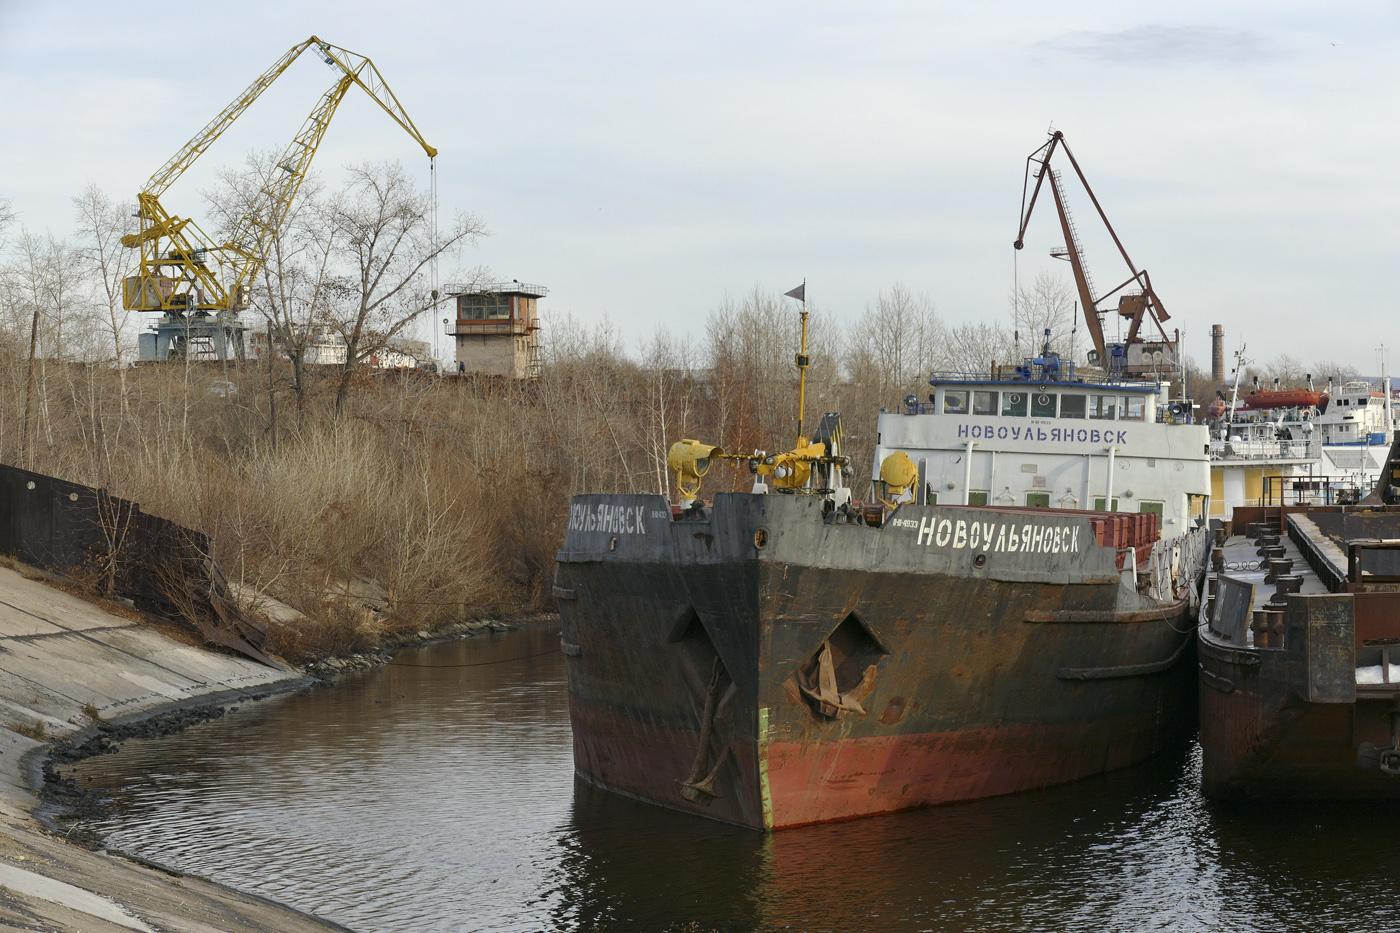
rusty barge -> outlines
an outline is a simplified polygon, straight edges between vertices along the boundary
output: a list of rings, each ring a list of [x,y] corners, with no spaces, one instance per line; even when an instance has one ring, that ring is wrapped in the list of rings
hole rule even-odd
[[[934,374],[932,402],[881,416],[870,504],[851,502],[835,414],[792,452],[737,457],[689,440],[671,449],[684,500],[677,506],[661,495],[575,496],[555,579],[567,665],[576,772],[591,783],[637,798],[764,830],[1010,793],[1059,783],[1132,763],[1155,752],[1190,713],[1194,619],[1209,546],[1207,435],[1156,383],[1080,376],[1070,363],[1041,357],[1012,374]],[[722,458],[746,463],[757,476],[753,491],[699,497],[695,479]]]
[[[1198,636],[1203,787],[1208,796],[1224,799],[1347,798],[1400,798],[1400,444],[1392,444],[1377,487],[1358,505],[1237,507],[1215,546]]]
[[[854,502],[839,415],[827,414],[809,437],[803,426],[807,358],[805,285],[787,294],[803,302],[795,447],[782,453],[733,454],[691,439],[673,445],[668,459],[680,495],[582,495],[574,497],[555,580],[567,666],[576,773],[588,782],[637,798],[764,831],[1041,788],[1130,764],[1156,752],[1189,715],[1194,692],[1193,635],[1209,544],[1209,437],[1188,399],[1170,394],[1180,349],[1161,326],[1166,315],[1146,273],[1128,261],[1130,279],[1109,294],[1093,297],[1051,158],[1064,141],[1057,132],[1027,160],[1035,179],[1016,248],[1043,184],[1052,191],[1093,345],[1087,370],[1054,352],[1049,329],[1039,355],[1012,366],[930,374],[927,401],[911,394],[900,411],[880,414],[868,497]],[[753,490],[700,496],[701,480],[716,462],[748,467]],[[1105,339],[1099,305],[1114,293],[1128,335],[1116,344]]]

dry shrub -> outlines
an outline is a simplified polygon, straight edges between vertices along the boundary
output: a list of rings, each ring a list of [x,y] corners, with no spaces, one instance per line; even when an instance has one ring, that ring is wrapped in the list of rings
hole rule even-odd
[[[563,540],[570,496],[581,492],[666,493],[665,450],[679,437],[699,437],[733,450],[786,448],[795,425],[794,315],[757,293],[712,315],[704,352],[659,332],[634,360],[609,328],[553,330],[542,379],[532,383],[438,378],[424,374],[361,373],[338,415],[333,375],[311,371],[300,409],[286,362],[148,364],[120,373],[107,366],[37,360],[24,446],[28,351],[0,306],[0,459],[98,487],[207,534],[228,579],[290,604],[308,618],[273,623],[270,646],[291,659],[364,650],[389,633],[434,628],[480,612],[549,609],[555,556]],[[826,410],[858,412],[846,425],[858,469],[873,448],[874,396],[830,365],[841,334],[814,324],[810,352],[827,361],[812,371],[808,387],[808,424]],[[705,493],[749,486],[748,472],[720,469],[706,479]]]

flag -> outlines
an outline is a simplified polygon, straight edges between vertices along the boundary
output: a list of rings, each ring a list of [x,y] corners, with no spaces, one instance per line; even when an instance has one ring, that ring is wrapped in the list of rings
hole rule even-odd
[[[784,297],[791,297],[805,303],[805,280],[804,283],[789,291],[784,293]]]

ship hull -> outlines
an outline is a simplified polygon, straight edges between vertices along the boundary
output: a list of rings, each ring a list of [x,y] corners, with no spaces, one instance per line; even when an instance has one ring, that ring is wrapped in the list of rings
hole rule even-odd
[[[1400,564],[1393,541],[1400,517],[1392,506],[1350,511],[1340,507],[1236,510],[1236,526],[1272,526],[1297,560],[1325,586],[1274,597],[1274,602],[1259,605],[1264,592],[1241,571],[1216,577],[1216,608],[1198,626],[1199,699],[1203,792],[1212,798],[1242,800],[1293,799],[1400,799],[1400,767],[1381,768],[1379,752],[1400,745],[1400,683],[1380,673],[1400,650]],[[1238,568],[1257,553],[1254,546],[1232,538],[1220,556]],[[1263,640],[1257,622],[1273,607],[1282,619]]]
[[[579,496],[556,579],[568,667],[576,769],[586,781],[645,800],[758,829],[775,829],[1030,790],[1121,767],[1155,753],[1191,714],[1191,604],[1147,600],[1116,567],[1114,549],[1095,546],[1090,519],[1081,514],[905,506],[882,528],[822,523],[819,500],[806,497],[720,495],[704,519],[672,521],[661,497]],[[966,532],[959,547],[958,523],[979,525],[977,540]],[[829,653],[827,692],[821,690],[823,648]],[[655,515],[643,532],[636,517]]]

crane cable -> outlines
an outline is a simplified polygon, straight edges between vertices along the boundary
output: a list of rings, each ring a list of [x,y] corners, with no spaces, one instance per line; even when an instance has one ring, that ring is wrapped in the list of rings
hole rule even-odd
[[[439,336],[435,321],[439,298],[438,242],[439,238],[438,216],[439,212],[435,161],[435,156],[430,156],[430,184],[432,236],[431,244],[432,258],[430,273],[431,283],[431,307],[429,322],[432,339],[431,344],[436,362],[439,355]]]

